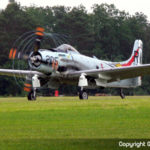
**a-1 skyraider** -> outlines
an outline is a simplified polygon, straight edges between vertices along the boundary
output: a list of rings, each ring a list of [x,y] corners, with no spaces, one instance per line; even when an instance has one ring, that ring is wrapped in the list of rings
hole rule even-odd
[[[88,95],[85,89],[89,89],[99,87],[103,87],[108,88],[106,87],[118,88],[122,89],[123,88],[133,88],[137,87],[141,85],[141,76],[145,75],[150,74],[150,64],[142,64],[142,51],[143,45],[141,40],[135,40],[131,57],[127,61],[117,62],[112,62],[108,61],[100,60],[95,57],[92,58],[81,54],[74,48],[70,45],[66,44],[62,44],[56,48],[46,49],[40,48],[41,41],[45,33],[43,28],[38,27],[34,33],[36,37],[34,46],[34,50],[30,52],[28,56],[20,56],[22,52],[17,52],[17,48],[12,48],[9,55],[9,59],[22,58],[27,58],[30,69],[28,70],[4,69],[0,69],[0,75],[16,76],[17,77],[26,78],[24,90],[28,92],[28,100],[36,100],[36,89],[46,86],[50,88],[57,89],[62,84],[69,84],[77,86],[77,84],[80,88],[79,93],[79,99],[88,99]],[[124,99],[124,95],[121,90],[120,95]]]

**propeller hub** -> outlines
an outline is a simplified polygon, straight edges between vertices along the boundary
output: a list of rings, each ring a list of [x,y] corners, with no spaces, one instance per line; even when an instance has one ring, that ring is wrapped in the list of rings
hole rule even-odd
[[[41,66],[40,65],[42,60],[42,56],[39,54],[41,53],[35,52],[34,53],[33,52],[29,58],[29,63],[35,67]]]

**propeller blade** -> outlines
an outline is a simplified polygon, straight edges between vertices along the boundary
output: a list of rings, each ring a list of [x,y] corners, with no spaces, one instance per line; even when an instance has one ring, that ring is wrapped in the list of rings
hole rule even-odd
[[[30,75],[29,74],[26,78],[26,80],[24,84],[24,91],[29,92],[32,90],[32,79]]]
[[[58,61],[56,59],[55,63],[55,67],[54,68],[56,72],[58,68]]]
[[[43,35],[44,37],[44,33],[42,33],[46,30],[45,29],[41,27],[37,27],[36,30],[35,34],[42,37]]]
[[[59,66],[57,65],[59,65],[57,60],[53,60],[52,63],[52,67],[56,72]]]
[[[37,27],[36,30],[35,35],[36,33],[37,38],[35,42],[34,51],[35,52],[39,51],[37,50],[40,49],[41,43],[41,41],[44,35],[43,31],[44,33],[44,28],[40,27]]]
[[[9,54],[9,59],[15,59],[16,54],[17,50],[13,48],[11,48]]]

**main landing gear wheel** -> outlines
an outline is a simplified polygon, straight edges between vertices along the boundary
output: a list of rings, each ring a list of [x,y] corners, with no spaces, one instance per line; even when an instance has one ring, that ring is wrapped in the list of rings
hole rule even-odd
[[[80,100],[87,99],[88,99],[88,93],[84,90],[80,91],[79,92],[79,96]]]
[[[28,94],[28,100],[31,101],[36,100],[36,95],[35,91],[31,90]]]
[[[123,99],[125,99],[125,94],[123,93],[123,89],[120,89],[120,97]]]

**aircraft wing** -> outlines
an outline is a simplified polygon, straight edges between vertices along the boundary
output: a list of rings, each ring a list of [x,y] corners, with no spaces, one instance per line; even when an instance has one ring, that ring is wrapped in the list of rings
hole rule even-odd
[[[84,73],[88,76],[94,77],[95,78],[99,78],[107,80],[109,82],[111,82],[125,79],[132,78],[139,76],[147,75],[149,74],[150,76],[150,64],[145,64],[143,65],[135,66],[123,67],[119,67],[108,69],[104,69],[102,70],[98,69],[88,70],[84,70],[72,72],[67,73],[66,75],[72,77],[70,76],[74,77],[72,76],[76,77],[79,76],[83,73]]]
[[[20,70],[6,69],[0,69],[0,75],[14,76],[22,78],[26,77],[28,75],[35,75],[36,74],[40,76],[44,76],[44,74],[40,72],[36,71],[26,70]]]

